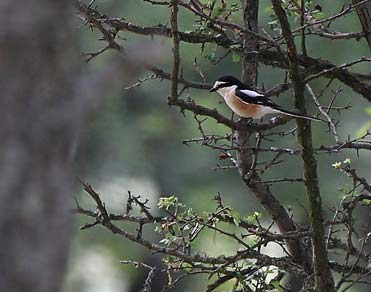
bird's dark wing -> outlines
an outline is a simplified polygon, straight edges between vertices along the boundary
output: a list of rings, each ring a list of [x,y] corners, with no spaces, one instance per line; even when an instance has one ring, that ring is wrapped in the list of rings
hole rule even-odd
[[[256,104],[269,107],[274,109],[284,114],[298,118],[302,118],[310,120],[327,122],[324,120],[306,115],[296,112],[284,109],[263,95],[253,90],[239,89],[235,89],[235,95],[239,98],[244,102],[252,104]]]
[[[280,109],[280,108],[277,104],[273,103],[270,99],[259,93],[253,90],[246,90],[236,89],[235,91],[235,95],[240,98],[244,102],[253,104],[257,104],[274,108],[275,109]]]

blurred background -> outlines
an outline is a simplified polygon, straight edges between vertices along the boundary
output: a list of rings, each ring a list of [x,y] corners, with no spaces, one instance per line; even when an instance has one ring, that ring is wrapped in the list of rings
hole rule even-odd
[[[151,73],[141,68],[132,68],[136,61],[140,64],[150,54],[154,64],[170,73],[172,63],[171,40],[141,36],[120,32],[121,42],[131,60],[131,65],[117,75],[105,70],[124,57],[113,51],[108,51],[82,66],[80,74],[88,80],[97,72],[105,72],[103,81],[113,85],[99,91],[99,97],[94,103],[94,113],[87,117],[87,123],[81,130],[74,166],[76,170],[74,177],[89,183],[101,194],[109,209],[115,213],[124,212],[128,191],[149,199],[155,214],[158,198],[165,196],[176,195],[196,212],[211,211],[215,209],[214,196],[220,193],[225,202],[244,216],[259,210],[269,225],[269,220],[253,196],[243,184],[236,170],[214,170],[219,163],[228,165],[228,161],[219,161],[219,152],[196,145],[188,146],[181,143],[186,139],[200,137],[193,115],[186,111],[184,117],[177,108],[169,108],[167,101],[170,91],[170,81],[149,80],[140,85],[125,89]],[[147,250],[97,227],[82,231],[78,228],[88,222],[88,218],[73,214],[72,239],[68,257],[68,266],[63,292],[127,292],[140,290],[147,271],[129,266],[120,265],[120,260],[135,259],[153,265],[161,265],[159,258],[149,254]],[[231,74],[240,77],[241,66],[239,57],[231,54],[215,65],[211,62],[227,53],[211,43],[204,46],[181,43],[181,61],[184,78],[188,80],[203,81],[194,66],[194,59],[210,84],[221,75]],[[345,150],[336,155],[321,154],[317,156],[320,181],[326,218],[332,214],[328,209],[337,202],[342,193],[340,189],[353,184],[330,165],[349,158],[362,176],[370,178],[370,154],[362,151],[358,154]],[[364,99],[340,83],[333,81],[330,90],[344,89],[334,106],[352,105],[349,110],[331,113],[333,118],[339,119],[339,133],[342,140],[358,137],[371,128],[370,106]],[[101,0],[95,2],[100,12],[115,17],[121,17],[138,25],[149,26],[161,24],[169,25],[169,8],[155,6],[136,0],[117,1],[113,0]],[[327,59],[339,65],[371,54],[365,40],[345,40],[331,41],[310,35],[307,43],[309,56]],[[302,184],[273,184],[272,191],[286,208],[290,209],[296,221],[303,224],[307,223],[306,211],[307,201]],[[97,32],[93,32],[74,15],[74,28],[80,52],[94,52],[105,46]],[[232,253],[238,248],[235,244],[213,233],[206,233],[197,241],[197,249],[211,254]],[[299,157],[286,155],[284,163],[272,167],[263,175],[264,179],[301,176],[302,166]],[[189,89],[182,96],[188,95],[198,103],[218,110],[228,116],[232,115],[218,96],[205,91]],[[261,88],[269,89],[284,80],[284,71],[260,64],[258,83]],[[343,32],[360,31],[358,16],[354,13],[333,24],[333,28]],[[324,125],[313,123],[314,144],[318,146],[335,144]],[[200,291],[205,285],[205,279],[200,276],[195,276],[184,281],[171,291]],[[278,136],[272,141],[263,141],[262,146],[288,147],[298,149],[295,135],[282,137]],[[326,16],[336,13],[350,1],[315,1],[321,5]],[[270,19],[269,1],[260,1],[260,25],[270,33]],[[197,24],[191,14],[180,9],[180,31],[194,30]],[[75,197],[82,206],[93,208],[91,201],[78,185],[75,192],[68,195],[72,207]],[[205,134],[225,134],[229,132],[227,128],[209,119],[205,124]],[[292,97],[290,91],[272,99],[288,108],[292,107]],[[328,81],[322,79],[312,83],[313,89],[318,93]],[[279,131],[288,131],[296,127],[293,120],[279,127]],[[160,291],[165,279],[155,278],[153,291]],[[370,73],[370,68],[364,64],[351,69],[363,73]],[[317,110],[308,96],[309,111],[314,114]],[[329,94],[320,100],[326,106],[333,96]],[[236,13],[231,20],[241,23],[240,14]],[[259,159],[266,160],[274,156],[262,153]],[[363,220],[370,220],[369,214],[361,214]],[[94,92],[94,88],[84,88],[89,93]],[[149,230],[148,237],[153,236]]]

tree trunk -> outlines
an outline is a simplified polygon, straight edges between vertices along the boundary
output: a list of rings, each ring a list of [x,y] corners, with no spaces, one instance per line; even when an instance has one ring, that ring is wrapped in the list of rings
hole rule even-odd
[[[317,169],[317,163],[314,155],[312,141],[312,134],[309,120],[297,119],[298,142],[301,146],[301,154],[304,166],[304,182],[307,190],[307,194],[309,202],[310,224],[310,234],[313,253],[313,259],[315,286],[315,291],[319,292],[326,291],[331,292],[335,291],[334,281],[330,267],[325,242],[325,238],[323,222],[324,222],[323,215],[322,200],[319,187]],[[299,71],[299,65],[297,55],[297,51],[293,35],[291,31],[289,22],[284,9],[283,9],[279,0],[272,0],[273,8],[281,25],[283,35],[287,43],[287,52],[289,59],[289,70],[290,76],[293,86],[294,100],[295,106],[301,113],[306,114],[304,91],[304,83]]]
[[[41,0],[18,1],[10,0],[1,0],[0,21],[2,29],[0,33],[0,86],[1,90],[0,111],[2,122],[0,129],[0,197],[2,205],[0,215],[0,291],[55,292],[61,290],[66,263],[70,230],[70,215],[68,210],[73,181],[71,162],[85,108],[76,93],[78,74],[76,59],[78,52],[74,46],[76,42],[72,33],[75,29],[70,20],[74,16],[67,1]]]
[[[254,155],[251,150],[239,150],[237,153],[237,159],[239,170],[241,177],[244,182],[254,194],[259,201],[277,225],[281,233],[283,233],[296,230],[294,224],[286,211],[270,191],[267,185],[260,183],[261,179],[255,170],[250,169],[253,163]],[[258,40],[247,33],[244,36],[244,55],[242,61],[242,77],[243,81],[251,86],[257,86],[258,48]],[[244,25],[246,29],[258,32],[258,22],[259,0],[243,0],[243,9]],[[256,134],[246,130],[237,130],[235,134],[237,145],[242,148],[248,148],[254,145],[250,145],[252,136]],[[300,240],[287,240],[288,249],[295,261],[299,263],[304,259],[302,255]]]
[[[365,34],[364,36],[367,42],[370,49],[371,51],[371,16],[369,10],[369,3],[365,3],[365,4],[357,6],[356,9],[357,14],[359,18],[362,28],[362,29]],[[357,4],[361,2],[361,0],[352,0],[352,4],[356,5]]]

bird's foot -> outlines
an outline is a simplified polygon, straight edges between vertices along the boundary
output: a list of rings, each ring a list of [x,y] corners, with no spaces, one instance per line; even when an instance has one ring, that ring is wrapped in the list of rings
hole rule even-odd
[[[250,125],[253,123],[253,119],[251,118],[241,118],[237,120],[237,123],[241,124]]]

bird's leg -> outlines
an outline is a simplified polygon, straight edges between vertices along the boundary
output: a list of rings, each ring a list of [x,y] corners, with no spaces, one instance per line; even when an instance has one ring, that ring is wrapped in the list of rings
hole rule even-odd
[[[253,123],[253,119],[251,118],[241,118],[236,122],[239,123],[250,125]]]
[[[231,146],[232,149],[234,146],[234,130],[231,130],[230,140]],[[232,112],[231,117],[232,122],[234,119],[234,112]]]

